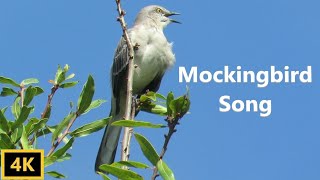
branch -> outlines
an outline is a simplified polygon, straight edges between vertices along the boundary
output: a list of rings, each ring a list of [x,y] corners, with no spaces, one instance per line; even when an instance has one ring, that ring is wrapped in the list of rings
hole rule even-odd
[[[126,135],[127,133],[127,139],[128,137],[127,141],[123,142],[122,145],[122,157],[125,157],[121,160],[124,161],[128,161],[130,156],[130,144],[132,136],[133,128],[131,127],[129,127],[124,130],[128,132],[125,132]],[[133,120],[135,116],[135,114],[136,106],[135,108],[136,103],[132,103],[131,114],[130,119]],[[134,96],[132,102],[134,102],[134,98],[135,100]]]
[[[44,110],[41,114],[41,119],[43,119],[48,116],[47,115],[49,112],[50,107],[51,109],[51,104],[53,97],[54,96],[56,91],[59,89],[59,85],[56,85],[56,84],[51,88],[51,92],[48,96],[47,102]],[[31,140],[29,141],[29,145],[32,145],[34,142],[38,133],[37,131],[33,136]]]
[[[51,102],[55,93],[59,88],[59,87],[60,86],[55,84],[51,89],[51,92],[48,96],[47,102],[44,110],[41,114],[41,119],[45,118],[48,112],[50,107],[51,107]]]
[[[180,117],[173,118],[169,117],[168,117],[166,121],[168,122],[168,126],[169,130],[167,134],[165,136],[165,140],[163,145],[162,152],[160,154],[160,158],[161,160],[164,156],[167,150],[168,145],[172,136],[176,131],[175,127],[177,127],[175,126],[179,124],[178,120],[179,122]],[[157,167],[154,167],[154,169],[153,174],[151,179],[154,180],[160,175],[158,175],[158,171]]]
[[[63,139],[67,136],[71,128],[75,121],[80,115],[79,116],[77,112],[74,117],[69,123],[67,127],[63,133],[58,139],[56,143],[54,143],[47,155],[47,157],[51,155],[59,145]]]
[[[134,59],[134,48],[132,44],[127,31],[127,27],[124,19],[125,13],[123,9],[121,7],[121,0],[115,0],[117,6],[118,16],[117,20],[119,21],[122,28],[123,33],[123,37],[126,41],[126,42],[128,49],[128,53],[129,59],[127,75],[127,82],[126,97],[125,112],[124,119],[128,120],[131,119],[132,111],[132,81],[133,77]],[[132,128],[125,127],[124,129],[124,133],[122,143],[121,160],[123,161],[127,161],[129,157],[129,148],[131,137]]]

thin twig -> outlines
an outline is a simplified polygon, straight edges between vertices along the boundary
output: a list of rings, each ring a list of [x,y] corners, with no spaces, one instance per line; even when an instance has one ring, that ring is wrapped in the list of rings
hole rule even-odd
[[[57,90],[59,89],[59,85],[55,85],[51,88],[51,92],[48,96],[47,102],[44,110],[41,114],[41,119],[45,118],[48,112],[50,107],[51,107],[51,103],[54,95]]]
[[[119,21],[122,28],[123,33],[123,37],[126,41],[127,46],[128,48],[128,52],[129,60],[127,74],[127,84],[126,97],[125,112],[124,119],[128,120],[131,119],[132,103],[132,81],[133,77],[134,59],[134,49],[130,39],[127,31],[127,27],[124,19],[125,13],[124,11],[121,7],[121,0],[115,0],[117,6],[118,16],[117,20]],[[122,141],[122,145],[121,158],[122,161],[126,161],[128,160],[130,140],[131,138],[130,128],[125,127],[127,128],[124,128],[124,133]]]
[[[76,113],[73,118],[69,123],[67,127],[63,133],[53,145],[47,155],[47,157],[51,155],[59,145],[62,141],[68,134],[71,128],[75,121],[79,116],[78,113]]]
[[[48,96],[46,105],[44,110],[41,114],[41,119],[44,119],[47,115],[50,112],[48,112],[51,107],[51,103],[56,91],[59,89],[59,85],[55,85],[51,88],[51,92]],[[29,141],[29,145],[32,145],[34,142],[38,133],[39,132],[35,132],[31,140]]]
[[[180,123],[178,122],[180,118],[178,117],[174,119],[173,119],[169,117],[167,119],[169,131],[168,132],[165,136],[165,139],[162,150],[159,157],[160,157],[161,160],[164,156],[167,150],[168,145],[172,136],[176,131],[175,127]],[[160,175],[158,175],[158,171],[157,167],[154,167],[154,169],[153,174],[151,179],[154,180]]]

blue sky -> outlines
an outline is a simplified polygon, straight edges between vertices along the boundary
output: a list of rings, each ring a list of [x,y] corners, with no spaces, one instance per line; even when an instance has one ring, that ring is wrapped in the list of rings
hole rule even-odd
[[[190,91],[192,104],[191,113],[183,119],[169,147],[165,160],[175,173],[176,179],[258,180],[299,180],[304,179],[313,180],[320,179],[320,138],[318,108],[319,95],[320,23],[320,2],[315,0],[242,0],[214,1],[210,0],[196,1],[172,1],[148,0],[129,1],[125,0],[123,6],[127,12],[126,21],[131,25],[137,12],[146,5],[158,4],[183,14],[176,18],[184,23],[180,25],[170,25],[165,32],[169,40],[174,42],[174,50],[177,60],[176,64],[165,76],[159,92],[165,94],[172,90],[178,95],[184,93],[188,84]],[[38,0],[20,1],[2,0],[0,4],[0,74],[19,81],[25,78],[34,77],[38,78],[41,86],[49,93],[50,85],[46,82],[53,77],[58,65],[69,64],[77,79],[83,84],[89,74],[93,74],[96,84],[95,98],[110,100],[109,70],[116,45],[121,35],[120,27],[116,19],[116,7],[114,1],[94,1],[74,0],[42,1]],[[178,83],[178,66],[188,67],[198,66],[199,70],[217,71],[227,65],[234,68],[239,64],[243,69],[259,71],[268,69],[272,65],[281,68],[287,65],[296,70],[305,70],[308,65],[312,66],[313,80],[312,84],[273,84],[265,88],[257,88],[254,84]],[[94,163],[103,131],[77,139],[71,152],[73,156],[71,160],[52,166],[47,170],[56,170],[68,176],[68,179],[101,179],[94,172]],[[236,112],[219,113],[219,98],[224,95],[230,95],[232,99],[272,99],[272,114],[266,118],[261,118],[258,113]],[[69,101],[76,102],[81,90],[82,85],[78,85],[74,90],[67,89],[59,91],[54,98],[51,124],[56,124],[69,112]],[[102,107],[80,118],[74,126],[79,126],[109,115],[110,104],[106,102]],[[136,129],[151,140],[159,152],[163,141],[164,130]],[[137,143],[133,140],[131,159],[148,162],[142,155]],[[141,112],[137,119],[161,123],[161,118]],[[46,94],[36,99],[36,113],[40,114],[45,104]],[[0,107],[8,105],[12,102],[12,98],[0,98]],[[47,152],[50,138],[48,137],[40,142]],[[152,170],[143,174],[148,179]]]

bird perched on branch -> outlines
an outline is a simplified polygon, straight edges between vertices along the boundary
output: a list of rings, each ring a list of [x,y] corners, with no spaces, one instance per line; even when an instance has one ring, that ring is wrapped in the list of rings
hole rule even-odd
[[[138,14],[132,28],[128,29],[128,34],[132,44],[137,46],[134,51],[134,61],[135,65],[133,75],[132,92],[134,96],[140,95],[144,93],[148,90],[156,92],[159,89],[161,81],[167,69],[173,65],[175,61],[175,56],[172,50],[172,43],[169,43],[166,38],[163,31],[166,26],[171,23],[179,23],[179,22],[170,18],[172,15],[178,15],[178,13],[172,12],[158,5],[152,5],[143,8]],[[95,167],[95,171],[100,171],[99,166],[103,164],[110,164],[114,162],[116,152],[121,131],[121,127],[110,125],[112,122],[123,119],[125,111],[127,73],[129,58],[128,49],[126,41],[122,36],[116,49],[111,70],[112,96],[110,117],[111,115],[112,118],[105,130],[96,160]]]

